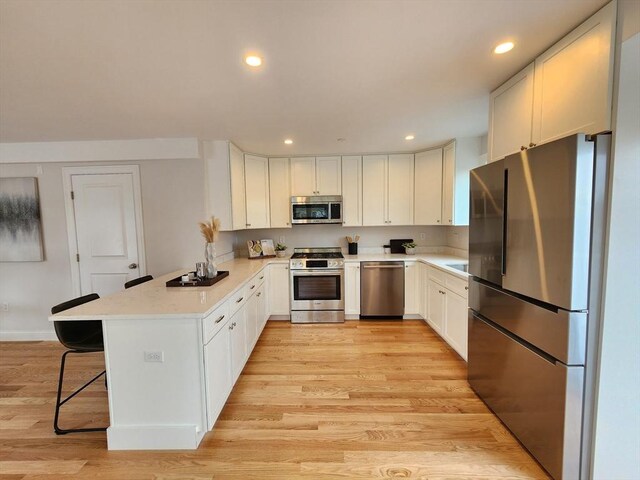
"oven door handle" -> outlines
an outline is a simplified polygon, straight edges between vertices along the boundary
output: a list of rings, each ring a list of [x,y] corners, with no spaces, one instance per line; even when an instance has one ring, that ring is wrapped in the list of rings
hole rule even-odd
[[[315,269],[311,270],[290,270],[293,277],[294,276],[328,276],[337,275],[341,276],[344,274],[344,270]]]

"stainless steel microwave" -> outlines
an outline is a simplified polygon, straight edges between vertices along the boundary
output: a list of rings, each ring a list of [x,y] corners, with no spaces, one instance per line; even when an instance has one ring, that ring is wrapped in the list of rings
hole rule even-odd
[[[291,197],[291,221],[292,225],[301,224],[343,224],[343,219],[342,196],[310,196],[306,197]]]

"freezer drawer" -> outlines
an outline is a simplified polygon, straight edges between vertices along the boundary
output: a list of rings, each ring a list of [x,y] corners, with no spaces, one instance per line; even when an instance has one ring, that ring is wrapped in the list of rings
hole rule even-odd
[[[568,365],[584,365],[585,361],[587,312],[570,312],[559,309],[551,310],[522,299],[505,291],[495,288],[472,279],[470,283],[469,305],[471,309],[529,343],[534,345],[556,359]]]
[[[557,480],[579,478],[582,404],[584,370],[582,366],[569,367],[559,362],[553,362],[529,349],[470,310],[469,319],[468,380],[474,390],[551,475]]]

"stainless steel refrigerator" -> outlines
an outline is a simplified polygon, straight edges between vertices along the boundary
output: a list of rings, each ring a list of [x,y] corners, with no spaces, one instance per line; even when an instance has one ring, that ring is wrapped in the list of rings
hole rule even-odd
[[[578,133],[510,156],[470,171],[469,272],[471,276],[469,301],[468,380],[475,391],[549,473],[555,480],[588,478],[591,437],[591,395],[598,324],[607,176],[610,142],[608,134],[587,137]]]

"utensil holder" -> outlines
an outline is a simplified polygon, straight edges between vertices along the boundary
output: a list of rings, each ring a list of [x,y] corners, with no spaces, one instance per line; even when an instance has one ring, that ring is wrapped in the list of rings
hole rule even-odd
[[[351,255],[357,255],[358,253],[358,243],[352,242],[354,243],[348,243],[348,254]]]

